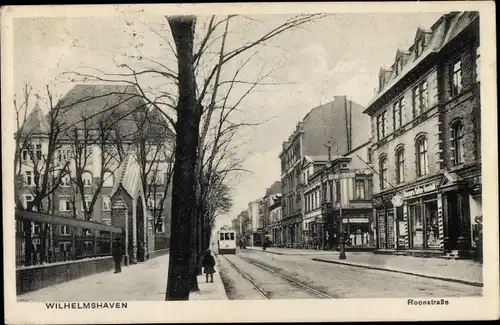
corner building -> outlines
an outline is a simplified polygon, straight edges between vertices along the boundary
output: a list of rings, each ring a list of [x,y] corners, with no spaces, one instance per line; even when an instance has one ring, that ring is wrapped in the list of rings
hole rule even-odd
[[[429,29],[419,28],[415,34],[414,43],[409,49],[397,49],[393,66],[379,70],[379,90],[365,111],[371,117],[372,131],[371,159],[377,175],[373,176],[374,194],[374,211],[376,223],[378,249],[391,251],[402,250],[415,255],[440,255],[453,252],[461,256],[467,255],[472,247],[469,202],[480,196],[480,164],[478,156],[480,129],[478,87],[473,67],[477,64],[475,55],[479,42],[479,17],[477,12],[454,12],[444,15]],[[391,199],[398,194],[403,198],[403,205],[394,206]],[[474,207],[480,210],[480,199],[476,199]]]

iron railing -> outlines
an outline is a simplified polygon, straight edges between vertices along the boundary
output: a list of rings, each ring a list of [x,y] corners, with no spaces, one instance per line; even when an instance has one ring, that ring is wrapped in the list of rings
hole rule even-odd
[[[21,267],[75,260],[111,255],[114,238],[121,238],[123,232],[121,228],[96,222],[59,216],[43,213],[20,210],[16,210],[15,214],[16,224],[16,267]]]

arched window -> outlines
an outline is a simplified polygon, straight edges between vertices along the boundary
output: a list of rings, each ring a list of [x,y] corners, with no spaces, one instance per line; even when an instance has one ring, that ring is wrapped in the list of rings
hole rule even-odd
[[[114,177],[112,173],[110,172],[105,172],[103,178],[102,183],[103,181],[103,187],[113,187],[114,183]]]
[[[463,147],[463,137],[464,135],[463,130],[463,126],[460,120],[456,120],[452,125],[451,130],[452,145],[453,155],[453,159],[454,165],[458,165],[462,163],[464,159],[463,154],[464,156]]]
[[[91,187],[92,185],[92,174],[90,172],[86,171],[82,174],[82,180],[85,188],[86,187]]]
[[[405,160],[404,153],[404,149],[405,148],[401,147],[396,150],[395,160],[396,162],[396,181],[399,185],[399,183],[403,183],[405,181],[404,176],[404,164]]]
[[[379,163],[379,167],[380,185],[380,189],[384,189],[386,188],[387,172],[388,168],[387,163],[387,158],[384,156],[380,158]]]
[[[428,149],[427,144],[427,138],[424,136],[420,136],[416,141],[416,158],[417,175],[420,176],[426,175],[428,173],[427,160],[427,153]]]

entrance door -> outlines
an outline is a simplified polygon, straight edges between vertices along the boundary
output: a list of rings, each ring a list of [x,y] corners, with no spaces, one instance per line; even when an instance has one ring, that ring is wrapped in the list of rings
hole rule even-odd
[[[413,204],[408,204],[408,208],[411,226],[411,240],[412,248],[416,248],[421,249],[423,248],[424,236],[423,231],[424,233],[424,226],[422,212],[422,206],[418,202]]]

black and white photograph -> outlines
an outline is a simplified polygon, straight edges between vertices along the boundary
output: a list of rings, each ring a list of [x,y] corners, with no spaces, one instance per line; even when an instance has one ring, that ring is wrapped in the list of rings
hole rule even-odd
[[[494,2],[446,2],[424,3],[296,3],[286,10],[278,3],[163,5],[10,6],[2,8],[2,128],[4,276],[7,324],[254,321],[419,320],[486,319],[499,318],[496,57]]]

